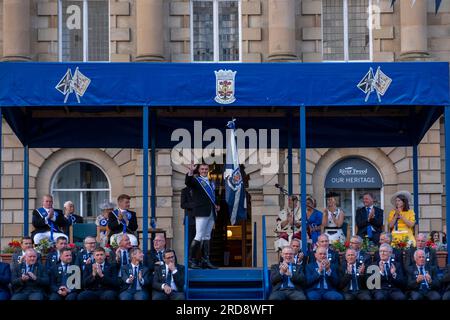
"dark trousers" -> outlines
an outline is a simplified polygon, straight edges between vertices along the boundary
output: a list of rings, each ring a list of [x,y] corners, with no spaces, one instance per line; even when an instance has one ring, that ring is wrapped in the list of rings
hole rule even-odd
[[[436,291],[432,290],[422,291],[418,290],[420,291],[411,291],[410,294],[411,300],[433,300],[433,301],[437,300],[441,300],[441,298],[440,294]]]
[[[44,300],[45,298],[45,296],[43,292],[30,292],[26,293],[15,293],[11,298],[11,300]]]
[[[134,291],[136,290],[126,290],[128,291],[124,291],[119,294],[119,300],[149,300],[149,294],[144,290]]]
[[[153,291],[152,296],[152,300],[185,300],[185,296],[183,292],[172,291],[169,295],[165,294],[164,292],[158,291]]]
[[[6,291],[0,291],[0,301],[9,300],[10,298],[10,293]]]
[[[387,299],[394,300],[406,300],[406,296],[405,295],[401,290],[397,289],[377,289],[379,290],[374,290],[373,296],[375,301],[376,300],[389,300]]]
[[[293,289],[287,289],[283,290],[277,290],[272,292],[269,297],[269,300],[306,300],[306,296],[305,295],[301,290]]]
[[[72,301],[77,300],[77,298],[78,294],[75,292],[71,292],[66,296],[64,297],[60,295],[57,293],[52,293],[49,298],[49,300],[56,301],[63,301],[61,300]]]
[[[365,290],[359,290],[355,292],[351,291],[345,292],[343,293],[344,299],[345,300],[370,300],[372,299],[369,291]]]
[[[334,290],[328,289],[312,289],[307,292],[307,296],[309,300],[343,300],[343,296],[338,292]]]
[[[81,292],[78,296],[78,300],[114,300],[117,298],[117,294],[115,291],[111,290],[88,290]]]

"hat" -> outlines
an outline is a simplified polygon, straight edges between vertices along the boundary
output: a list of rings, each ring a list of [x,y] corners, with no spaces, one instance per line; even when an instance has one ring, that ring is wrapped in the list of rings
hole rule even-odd
[[[327,193],[326,194],[326,198],[337,197],[339,197],[339,194],[335,192],[329,192]]]
[[[403,190],[395,193],[391,198],[391,203],[394,208],[396,207],[395,200],[399,195],[403,195],[408,201],[410,206],[412,203],[412,196],[410,192],[405,190]]]
[[[114,209],[116,206],[116,204],[107,200],[104,200],[99,206],[100,209],[103,210],[110,209]]]

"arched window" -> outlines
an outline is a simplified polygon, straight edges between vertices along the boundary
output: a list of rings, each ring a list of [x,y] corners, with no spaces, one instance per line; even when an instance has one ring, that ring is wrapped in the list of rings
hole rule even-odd
[[[65,165],[56,172],[51,185],[51,192],[54,197],[54,207],[62,209],[65,201],[71,200],[75,206],[76,213],[84,217],[95,217],[100,213],[99,204],[106,199],[110,200],[110,186],[107,177],[103,171],[92,163],[81,161],[76,161]]]

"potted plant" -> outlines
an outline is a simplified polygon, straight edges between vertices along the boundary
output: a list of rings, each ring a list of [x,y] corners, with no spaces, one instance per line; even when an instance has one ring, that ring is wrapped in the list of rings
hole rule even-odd
[[[9,245],[3,249],[1,254],[2,262],[9,263],[12,261],[12,255],[16,252],[20,251],[21,249],[21,245],[20,241],[16,240],[13,240],[7,244]]]
[[[447,244],[439,243],[435,243],[436,245],[436,256],[437,262],[439,269],[445,269],[447,265],[447,258],[448,254],[447,249]]]
[[[54,250],[54,247],[52,242],[51,242],[47,239],[43,239],[35,246],[35,250],[41,254],[41,258],[43,259],[46,258],[47,255]]]

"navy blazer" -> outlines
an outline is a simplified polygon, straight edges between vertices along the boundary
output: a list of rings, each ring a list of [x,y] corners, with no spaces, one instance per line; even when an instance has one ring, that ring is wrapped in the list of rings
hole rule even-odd
[[[200,184],[194,176],[190,176],[186,174],[185,182],[186,186],[190,187],[192,191],[192,207],[193,205],[192,212],[193,216],[197,217],[209,217],[212,211],[216,216],[215,210],[215,206],[217,203],[218,199],[216,197],[216,202],[214,205],[209,197]]]
[[[381,289],[389,290],[392,289],[401,289],[403,288],[405,284],[405,280],[403,270],[400,264],[396,262],[390,262],[390,263],[395,265],[396,271],[396,278],[393,277],[389,269],[387,275],[381,275]],[[377,262],[376,265],[379,266],[379,262]]]
[[[9,294],[9,285],[11,282],[11,272],[10,265],[6,263],[2,262],[0,262],[0,292],[8,292]]]
[[[34,234],[50,231],[50,227],[49,225],[45,223],[45,218],[43,218],[40,214],[37,209],[34,209],[32,215],[32,224],[34,228],[34,229],[31,234],[32,239],[36,235]],[[57,215],[55,221],[53,221],[54,225],[54,227],[58,230],[55,232],[63,233],[63,229],[67,226],[67,221],[64,217],[64,215],[62,211],[58,209],[54,209],[54,211]]]
[[[423,250],[425,251],[426,259],[426,265],[429,266],[437,267],[437,263],[436,252],[435,250],[427,247],[426,246]],[[406,260],[405,269],[410,266],[415,266],[416,264],[415,260],[414,259],[414,254],[417,249],[416,247],[410,247],[406,252]]]
[[[110,236],[116,234],[123,232],[123,224],[119,221],[117,219],[116,214],[111,211],[109,214],[108,223],[108,227],[110,230]],[[138,228],[137,218],[136,216],[136,212],[128,210],[127,211],[131,214],[131,218],[128,220],[128,224],[126,228],[126,232],[132,234],[134,234]]]
[[[133,286],[132,288],[133,283],[127,284],[126,281],[130,276],[131,275],[133,275],[133,267],[131,263],[121,267],[121,291],[134,290]],[[148,268],[141,263],[138,267],[138,272],[142,272],[143,283],[139,283],[144,290],[151,285],[150,280],[151,282],[150,272]]]
[[[12,255],[12,259],[10,265],[11,270],[14,270],[19,264],[19,260],[22,258],[23,254],[22,250],[18,252],[16,252]],[[41,255],[39,252],[35,252],[37,253],[37,262],[40,263],[41,263]]]
[[[86,265],[86,266],[83,272],[83,287],[87,290],[95,290],[93,291],[102,290],[115,290],[119,288],[119,284],[117,276],[117,269],[107,262],[105,262],[104,267],[103,274],[104,276],[102,278],[97,275],[93,276],[92,273],[92,264]]]
[[[44,268],[40,263],[36,263],[33,268],[34,268],[33,272],[37,278],[36,280],[30,280],[23,282],[21,278],[23,273],[26,271],[26,266],[25,261],[16,267],[13,271],[12,280],[11,280],[13,292],[16,293],[41,292],[44,293],[47,288],[49,284],[49,280],[48,275]]]
[[[306,284],[306,280],[305,275],[303,271],[303,267],[298,264],[292,264],[292,273],[291,280],[297,290],[302,290]],[[281,275],[279,269],[280,264],[275,264],[271,266],[271,272],[270,277],[273,289],[274,292],[281,289],[285,275]]]
[[[153,280],[153,289],[158,291],[163,293],[162,284],[166,282],[166,269],[165,265],[161,265],[163,266],[157,266],[155,269]],[[177,264],[176,263],[177,272],[173,275],[173,279],[177,288],[177,292],[183,292],[184,290],[184,283],[185,279],[184,272],[184,266]]]
[[[66,286],[67,283],[63,280],[67,280],[67,277],[71,276],[71,273],[65,273],[62,265],[61,262],[56,263],[58,264],[53,265],[49,272],[50,285],[50,289],[52,293],[57,293],[57,292],[61,286]],[[67,266],[76,265],[73,263],[71,263]],[[81,281],[83,279],[80,279],[80,283]],[[80,276],[81,278],[81,273]]]
[[[306,267],[306,284],[309,289],[316,289],[323,275],[318,273],[318,266],[317,262],[312,262],[314,263],[309,263]],[[336,289],[339,285],[339,279],[338,270],[336,265],[330,264],[331,271],[330,275],[325,274],[325,278],[329,289],[337,290]]]
[[[347,262],[345,261],[342,265],[340,271],[340,283],[339,288],[344,292],[349,292],[352,278],[352,274],[347,273]],[[367,275],[365,271],[364,273],[360,274],[356,273],[358,284],[359,290],[363,290],[367,289],[367,283],[366,285]],[[356,263],[357,270],[360,266],[359,260],[357,260]],[[365,264],[366,269],[369,266]]]
[[[375,214],[374,218],[373,218],[368,221],[368,215],[366,207],[364,207],[357,209],[355,217],[357,227],[358,227],[357,235],[364,239],[367,234],[367,227],[370,225],[375,229],[372,234],[374,235],[372,239],[375,244],[379,244],[379,238],[382,231],[384,212],[383,210],[375,206],[374,205]]]
[[[328,250],[328,259],[331,263],[331,264],[335,265],[335,266],[337,269],[340,263],[339,253],[338,253],[330,248]],[[310,251],[308,254],[308,264],[315,263],[316,263],[315,254],[315,249],[314,251]]]
[[[412,265],[414,266],[409,266],[407,269],[407,283],[408,289],[413,290],[419,290],[421,284],[416,281],[419,271],[416,264]],[[425,272],[428,272],[431,277],[432,281],[430,286],[430,290],[439,290],[440,288],[440,282],[437,276],[437,268],[433,266],[429,265],[425,265],[424,268],[425,268]]]

